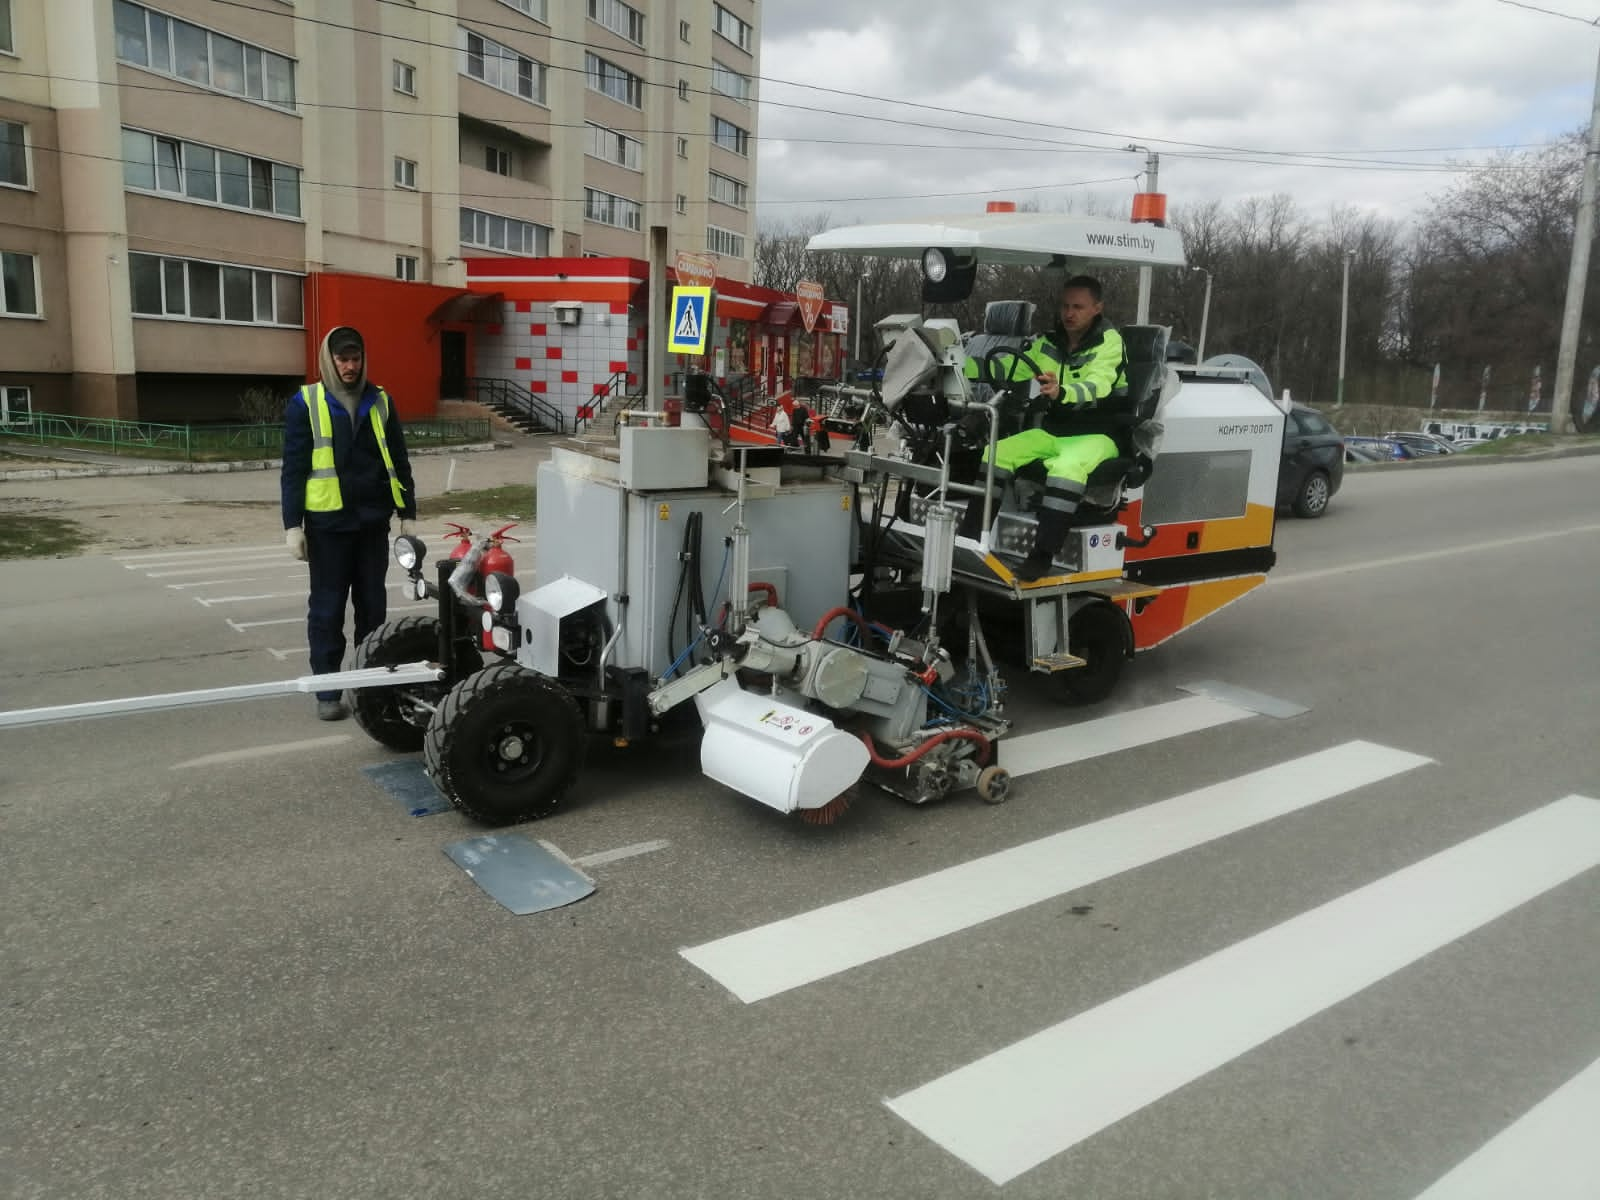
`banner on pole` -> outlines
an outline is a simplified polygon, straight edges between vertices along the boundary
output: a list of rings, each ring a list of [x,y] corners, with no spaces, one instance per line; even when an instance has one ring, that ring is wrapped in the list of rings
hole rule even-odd
[[[809,334],[813,332],[824,303],[825,297],[823,286],[818,281],[802,280],[796,285],[796,295],[799,309],[805,331]]]
[[[685,287],[714,287],[717,276],[717,265],[715,259],[709,255],[680,251],[674,257],[674,268],[677,285]]]

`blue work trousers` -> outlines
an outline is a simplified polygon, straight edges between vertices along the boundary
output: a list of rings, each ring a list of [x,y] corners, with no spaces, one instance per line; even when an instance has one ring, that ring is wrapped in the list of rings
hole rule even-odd
[[[390,555],[389,523],[363,525],[355,531],[328,531],[306,528],[310,585],[307,628],[310,666],[314,675],[340,671],[346,647],[344,623],[346,605],[354,601],[354,637],[357,644],[386,619],[385,577]],[[340,691],[317,692],[318,699],[338,699]]]

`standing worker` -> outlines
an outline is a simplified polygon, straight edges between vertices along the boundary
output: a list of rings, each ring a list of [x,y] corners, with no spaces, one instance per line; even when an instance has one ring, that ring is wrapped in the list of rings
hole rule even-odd
[[[357,644],[386,619],[386,575],[390,554],[390,515],[399,512],[401,533],[409,534],[417,512],[413,481],[401,426],[387,392],[367,380],[363,337],[356,329],[344,325],[327,333],[319,353],[320,382],[309,383],[293,395],[287,407],[281,482],[282,512],[288,549],[309,565],[308,644],[312,673],[325,674],[340,671],[345,649],[344,620],[346,607],[353,599],[355,640]],[[329,722],[348,715],[338,690],[317,692],[317,716]]]
[[[1126,386],[1124,343],[1118,331],[1103,317],[1102,284],[1092,276],[1080,275],[1068,279],[1061,292],[1058,327],[1034,340],[1023,353],[1040,368],[1037,379],[1045,405],[1040,425],[1002,439],[994,446],[995,483],[1009,482],[1020,468],[1043,460],[1047,478],[1038,517],[1034,547],[1015,574],[1026,583],[1050,573],[1053,559],[1065,542],[1070,525],[1094,467],[1118,455],[1117,445],[1110,437],[1097,433],[1072,435],[1074,411],[1092,407]],[[983,498],[970,500],[961,534],[978,537]]]

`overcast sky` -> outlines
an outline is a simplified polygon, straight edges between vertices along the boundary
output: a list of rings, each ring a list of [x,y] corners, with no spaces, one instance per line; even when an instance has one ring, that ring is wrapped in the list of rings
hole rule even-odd
[[[1541,143],[1587,125],[1593,94],[1600,28],[1494,0],[815,0],[771,0],[763,5],[758,211],[763,226],[827,213],[832,224],[918,214],[981,211],[985,198],[1036,199],[1047,211],[1094,201],[1124,217],[1145,155],[1117,149],[1135,141],[1160,152],[1160,187],[1174,204],[1288,193],[1315,219],[1344,204],[1408,219],[1459,176],[1439,171],[1452,160],[1484,160],[1494,147]],[[1283,152],[1382,160],[1430,170],[1307,165]],[[1600,0],[1537,0],[1537,6],[1591,21],[1600,15]]]

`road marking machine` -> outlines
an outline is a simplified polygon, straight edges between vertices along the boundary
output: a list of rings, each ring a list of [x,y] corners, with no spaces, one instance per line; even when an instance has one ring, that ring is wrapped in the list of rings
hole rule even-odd
[[[949,320],[911,318],[895,333],[861,427],[881,432],[834,456],[734,445],[694,413],[628,413],[614,437],[561,441],[537,474],[538,544],[533,587],[496,565],[502,530],[429,567],[422,542],[403,536],[394,545],[414,597],[438,599],[438,615],[389,621],[360,644],[353,671],[266,684],[0,714],[0,728],[342,686],[350,689],[357,723],[394,751],[422,751],[429,776],[457,809],[488,824],[524,821],[553,813],[578,774],[588,738],[643,742],[692,699],[703,727],[700,762],[706,775],[779,811],[826,823],[863,779],[918,804],[969,788],[991,803],[1006,799],[1010,783],[999,747],[1009,728],[1001,660],[1053,677],[1065,698],[1090,702],[1111,692],[1125,663],[1262,584],[1272,565],[1275,493],[1285,414],[1242,370],[1169,363],[1166,328],[1125,326],[1127,390],[1074,414],[1082,429],[1111,437],[1118,455],[1095,470],[1066,542],[1044,575],[1024,582],[1016,568],[1033,546],[1040,490],[1024,478],[995,480],[993,445],[1028,422],[1033,369],[1017,370],[1024,333],[1013,302],[966,340]],[[985,261],[1081,270],[1105,263],[1182,266],[1178,234],[1152,225],[997,212],[948,220],[846,227],[817,235],[811,249],[923,259],[926,299],[946,298]],[[982,506],[976,537],[960,533],[967,505]]]

